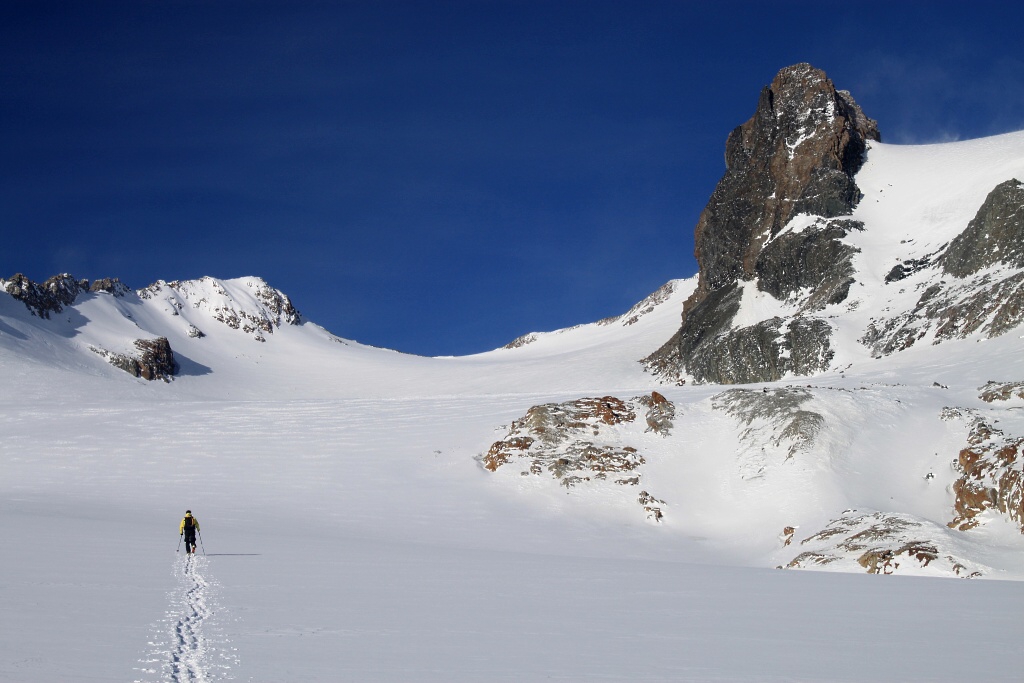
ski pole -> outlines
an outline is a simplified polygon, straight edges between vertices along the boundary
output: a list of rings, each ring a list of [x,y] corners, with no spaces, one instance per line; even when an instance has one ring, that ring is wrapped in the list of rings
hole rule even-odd
[[[178,546],[176,550],[176,553],[180,551],[180,548],[182,536],[180,534],[179,538],[179,542]]]
[[[205,548],[202,541],[201,532],[197,528],[197,532],[199,536],[200,543],[203,553],[204,557],[205,555]]]

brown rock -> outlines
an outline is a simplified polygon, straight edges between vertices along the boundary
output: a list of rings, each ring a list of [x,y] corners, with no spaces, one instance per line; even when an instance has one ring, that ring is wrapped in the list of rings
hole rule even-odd
[[[866,116],[847,91],[837,91],[824,72],[807,64],[798,64],[781,70],[770,84],[763,89],[754,116],[731,133],[726,143],[726,170],[699,219],[695,231],[695,255],[700,268],[698,288],[684,304],[682,325],[677,335],[644,361],[651,370],[669,378],[680,378],[702,346],[712,345],[718,335],[729,329],[739,307],[737,281],[758,278],[758,258],[767,242],[798,214],[816,215],[827,219],[850,214],[862,196],[853,178],[862,165],[868,141],[880,139],[876,123]],[[827,285],[821,296],[825,301],[843,300],[849,287],[849,272],[832,273],[815,271],[813,279]],[[772,289],[781,294],[801,288],[801,273],[778,267],[771,275]],[[752,381],[741,368],[724,378],[706,372],[706,381]],[[827,228],[822,236],[821,259],[833,253]],[[754,365],[763,358],[748,358],[739,353],[738,362]],[[799,375],[818,370],[819,366],[792,369]],[[845,270],[847,261],[840,259],[836,267]],[[766,276],[767,264],[761,264],[761,275]]]

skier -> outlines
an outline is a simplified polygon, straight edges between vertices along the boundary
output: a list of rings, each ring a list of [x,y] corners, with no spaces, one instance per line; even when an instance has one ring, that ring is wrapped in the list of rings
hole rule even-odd
[[[194,554],[196,549],[196,533],[199,528],[199,524],[196,518],[192,516],[191,510],[186,510],[185,515],[180,524],[180,535],[183,536],[186,546],[186,553]]]

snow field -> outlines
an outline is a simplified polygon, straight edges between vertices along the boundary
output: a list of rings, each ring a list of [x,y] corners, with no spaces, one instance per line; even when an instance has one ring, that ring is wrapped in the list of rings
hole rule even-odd
[[[190,556],[180,552],[174,559],[173,569],[179,587],[169,595],[171,605],[163,620],[155,626],[153,638],[148,644],[152,650],[139,662],[137,683],[165,681],[199,683],[231,679],[232,668],[237,665],[237,655],[213,623],[220,610],[217,604],[217,587],[205,578],[209,567],[207,556],[200,554]]]
[[[1017,617],[1024,601],[1024,539],[1014,525],[989,512],[972,532],[951,531],[953,460],[964,445],[969,424],[939,418],[945,406],[981,411],[1009,435],[1024,436],[1022,402],[985,405],[977,391],[988,380],[1024,380],[1020,333],[916,347],[876,360],[858,340],[872,316],[908,310],[920,296],[916,277],[885,286],[884,277],[898,261],[928,255],[964,228],[995,183],[1024,175],[1024,133],[983,140],[917,148],[874,144],[857,182],[866,195],[854,216],[866,226],[846,239],[861,249],[850,299],[823,312],[836,327],[834,369],[822,376],[744,387],[747,398],[804,391],[799,408],[821,416],[820,428],[786,433],[787,417],[729,412],[724,387],[662,387],[637,364],[677,330],[681,305],[697,283],[692,277],[646,307],[633,325],[620,320],[535,335],[532,344],[463,358],[418,358],[339,339],[310,323],[263,332],[264,342],[215,318],[261,306],[254,278],[189,283],[190,297],[139,299],[89,295],[50,321],[33,318],[18,301],[0,296],[0,518],[15,548],[0,586],[0,681],[600,681],[1019,681]],[[609,395],[628,400],[656,389],[676,404],[675,427],[667,438],[633,426],[610,430],[610,438],[641,449],[643,488],[666,503],[661,525],[646,520],[634,488],[601,481],[566,489],[550,475],[522,476],[517,466],[486,472],[476,459],[533,405]],[[936,580],[940,566],[905,563],[895,577],[868,577],[852,555],[809,572],[775,571],[808,547],[801,543],[836,520],[869,518],[876,513],[910,520],[946,554],[970,559],[989,581]],[[167,335],[183,369],[171,384],[143,382],[109,366],[89,345],[130,352],[134,338]],[[185,561],[171,552],[184,509],[197,512],[208,556]],[[738,321],[748,325],[791,309],[748,286]],[[189,337],[190,324],[207,336]]]
[[[692,681],[957,681],[985,670],[987,680],[1017,681],[1016,626],[1024,595],[1016,582],[964,581],[782,571],[685,562],[494,550],[359,537],[319,520],[286,518],[220,525],[207,515],[205,578],[218,582],[216,612],[201,623],[208,649],[238,656],[229,669],[194,669],[197,680],[283,681],[521,681],[525,680]],[[150,625],[167,607],[167,585],[182,589],[171,570],[173,530],[157,545],[158,526],[141,519],[116,527],[118,541],[104,549],[88,543],[63,554],[59,548],[79,531],[67,511],[54,515],[53,505],[20,503],[17,518],[27,537],[47,536],[47,543],[27,544],[17,570],[0,587],[7,616],[0,627],[4,644],[0,681],[138,680],[141,667],[165,666],[174,647],[171,629],[186,614],[175,601],[162,622]],[[206,630],[214,618],[224,625],[219,636]],[[538,535],[558,536],[556,529],[534,529]],[[191,680],[166,673],[157,681]],[[53,565],[59,554],[74,564]]]
[[[4,404],[4,519],[31,541],[0,595],[13,613],[33,615],[4,625],[0,680],[111,680],[391,681],[578,680],[715,681],[820,680],[957,680],[973,669],[955,650],[938,646],[954,633],[985,660],[991,680],[1014,680],[1012,612],[1024,595],[1016,582],[913,581],[764,569],[798,554],[777,541],[782,525],[804,515],[797,541],[851,505],[946,515],[944,484],[923,479],[933,449],[958,444],[958,426],[937,420],[942,405],[977,393],[968,386],[860,387],[852,378],[847,389],[813,389],[808,408],[828,413],[827,449],[799,453],[787,462],[781,451],[766,454],[760,476],[741,478],[752,456],[734,418],[711,408],[710,399],[725,387],[662,388],[679,409],[673,436],[624,434],[648,455],[645,487],[669,503],[664,525],[647,523],[630,490],[619,487],[563,489],[554,479],[484,471],[475,458],[532,404],[573,399],[577,394],[373,400],[248,401],[178,401],[135,403],[96,399],[92,405]],[[179,520],[186,506],[200,516],[208,556],[199,573],[214,590],[170,571]],[[998,575],[1019,576],[1020,538],[993,520],[980,534],[960,534]],[[910,477],[921,484],[921,494],[884,505]]]

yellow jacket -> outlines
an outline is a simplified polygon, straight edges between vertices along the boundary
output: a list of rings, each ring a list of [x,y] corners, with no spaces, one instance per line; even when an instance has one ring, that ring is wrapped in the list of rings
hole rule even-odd
[[[198,520],[194,516],[187,514],[182,520],[180,524],[179,531],[179,535],[182,535],[184,533],[186,518],[191,518],[193,522],[194,527],[198,532],[199,528]]]

